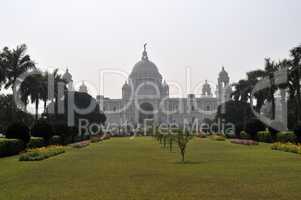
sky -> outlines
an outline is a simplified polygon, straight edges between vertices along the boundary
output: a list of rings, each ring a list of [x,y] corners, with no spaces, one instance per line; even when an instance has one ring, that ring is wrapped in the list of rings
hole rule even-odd
[[[89,87],[89,91],[93,96],[100,93],[111,98],[121,98],[121,88],[126,79],[123,75],[105,73],[104,80],[100,81],[100,74],[104,69],[129,75],[135,63],[140,61],[144,42],[148,43],[147,49],[150,60],[155,63],[165,80],[169,83],[177,82],[184,88],[190,85],[185,94],[191,92],[199,84],[208,79],[214,90],[218,75],[223,65],[228,72],[232,83],[244,77],[247,71],[264,67],[264,57],[270,57],[276,60],[287,58],[291,48],[301,44],[301,0],[160,0],[147,1],[143,0],[87,0],[83,1],[69,0],[53,0],[49,1],[33,0],[20,1],[16,0],[1,0],[0,15],[1,22],[0,37],[0,48],[6,46],[13,48],[20,44],[25,43],[28,47],[28,52],[39,68],[50,70],[58,67],[63,74],[66,68],[72,73],[76,87],[84,80]],[[177,96],[177,92],[171,89],[171,95]]]

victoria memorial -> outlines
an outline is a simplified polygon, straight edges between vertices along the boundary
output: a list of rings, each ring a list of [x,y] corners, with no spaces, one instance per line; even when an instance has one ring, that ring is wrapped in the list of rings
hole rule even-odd
[[[164,123],[171,124],[183,125],[184,121],[191,121],[198,120],[201,122],[206,119],[214,119],[218,105],[227,100],[231,95],[230,79],[228,74],[223,67],[218,75],[216,89],[214,95],[210,85],[207,81],[203,84],[201,94],[190,94],[184,98],[171,98],[169,95],[169,85],[164,81],[159,69],[149,58],[145,43],[141,59],[134,66],[127,80],[122,87],[122,98],[118,99],[113,99],[100,95],[96,97],[100,105],[100,109],[106,114],[107,119],[107,123],[123,124],[128,123],[137,126],[142,126],[147,122],[152,122],[158,124]]]

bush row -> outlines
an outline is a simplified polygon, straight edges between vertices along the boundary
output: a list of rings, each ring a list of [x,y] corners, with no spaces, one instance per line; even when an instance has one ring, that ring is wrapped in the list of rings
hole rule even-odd
[[[12,139],[0,138],[0,157],[11,156],[11,155],[15,155],[19,153],[25,149],[25,145],[23,141],[18,139]]]
[[[287,143],[289,142],[294,143],[292,142],[297,142],[296,137],[296,135],[291,131],[284,131],[276,133],[276,135],[271,132],[267,130],[265,131],[259,131],[257,134],[257,138],[260,142],[264,142],[268,143],[277,142]]]
[[[44,139],[40,137],[31,137],[30,140],[27,145],[21,140],[19,139],[14,139],[0,138],[0,157],[10,156],[18,154],[22,151],[26,149],[26,147],[30,149],[38,148],[46,146],[46,143]],[[59,136],[53,136],[50,140],[50,144],[52,145],[56,145],[60,144],[60,140],[61,140]]]
[[[293,143],[297,143],[298,141],[296,134],[292,131],[283,131],[274,133],[272,132],[267,129],[263,131],[258,131],[255,138],[257,140],[260,142],[271,143],[276,142],[289,143],[287,142]],[[240,134],[240,139],[250,139],[252,138],[247,132],[243,131]]]
[[[53,143],[57,143],[66,144],[74,142],[75,135],[77,135],[78,130],[74,127],[71,128],[66,125],[68,124],[60,123],[56,124],[52,126],[46,120],[40,119],[42,120],[38,120],[33,126],[30,130],[24,123],[19,122],[9,125],[5,133],[6,138],[13,139],[18,139],[22,140],[26,145],[30,142],[30,138],[33,137],[39,138],[43,138],[44,140],[45,145],[47,145]],[[60,136],[59,141],[57,137],[56,137],[54,141],[52,140],[54,135],[58,135]],[[79,140],[84,140],[80,138]]]

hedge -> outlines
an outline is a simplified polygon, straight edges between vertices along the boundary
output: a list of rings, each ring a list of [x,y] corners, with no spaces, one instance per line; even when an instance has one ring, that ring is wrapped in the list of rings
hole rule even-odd
[[[296,136],[293,131],[281,131],[283,132],[278,132],[276,136],[276,140],[283,143],[287,143],[289,142],[291,143],[296,142],[297,137]]]
[[[40,137],[44,138],[44,142],[47,144],[48,144],[50,139],[53,135],[53,129],[52,127],[46,120],[40,119],[34,125],[31,130],[31,135],[35,137]]]
[[[58,145],[62,143],[62,140],[60,136],[56,135],[55,135],[51,137],[49,142],[51,146],[52,145]]]
[[[23,141],[18,139],[12,139],[0,138],[0,157],[11,156],[11,155],[15,155],[19,153],[23,150],[25,149],[25,145]]]
[[[19,139],[23,141],[26,145],[30,140],[30,133],[29,129],[24,123],[20,122],[16,122],[9,125],[7,129],[5,134],[6,138],[11,139]]]
[[[32,149],[33,148],[37,148],[41,147],[46,146],[45,140],[41,137],[31,137],[31,138],[28,144],[27,143],[27,147]]]
[[[240,134],[240,139],[250,139],[250,135],[246,132],[245,131],[241,131]]]
[[[257,137],[258,141],[263,142],[269,143],[273,142],[272,136],[270,132],[267,130],[265,131],[261,131],[257,132]]]

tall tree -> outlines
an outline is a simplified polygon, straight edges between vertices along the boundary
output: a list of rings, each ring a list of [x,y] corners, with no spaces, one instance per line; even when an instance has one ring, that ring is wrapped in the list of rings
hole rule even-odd
[[[2,83],[3,85],[6,81],[6,77],[7,79],[6,74],[7,74],[6,70],[7,70],[5,66],[5,61],[2,55],[2,52],[0,52],[0,91],[2,87]]]
[[[290,97],[291,99],[295,99],[296,109],[296,113],[297,121],[298,123],[301,119],[301,98],[300,87],[301,89],[300,82],[301,71],[300,69],[301,65],[300,60],[301,62],[301,45],[298,46],[290,50],[291,61],[289,67],[289,87]]]
[[[22,82],[21,87],[21,98],[25,104],[28,103],[28,98],[30,98],[31,102],[35,104],[35,117],[36,121],[38,119],[39,109],[39,102],[41,98],[42,100],[42,95],[44,91],[43,84],[43,77],[41,73],[37,73],[26,77],[26,79]]]
[[[265,72],[262,70],[254,70],[247,73],[247,77],[249,85],[251,88],[251,90],[254,90],[255,87],[259,82],[261,79],[262,81],[265,76]],[[262,89],[258,91],[250,91],[250,98],[252,98],[251,95],[252,92],[256,100],[255,111],[259,113],[264,103],[266,97],[267,91],[267,89]]]
[[[272,108],[271,107],[272,114],[271,119],[274,120],[275,118],[275,100],[274,93],[276,92],[277,88],[276,84],[275,83],[275,75],[274,77],[276,70],[277,72],[279,68],[278,64],[273,61],[269,58],[265,58],[265,69],[266,77],[268,77],[270,82],[269,87],[268,85],[269,92],[267,98],[268,101],[271,102]]]
[[[41,79],[41,88],[42,86],[41,93],[41,100],[42,100],[44,104],[43,108],[44,106],[44,113],[48,112],[47,111],[47,101],[49,100],[48,93],[48,86],[49,72],[46,71],[42,76]]]
[[[15,83],[19,76],[31,69],[35,69],[35,63],[33,62],[28,54],[26,54],[27,48],[28,47],[24,44],[21,45],[16,47],[16,49],[12,49],[12,50],[7,47],[4,48],[2,52],[2,56],[3,66],[7,69],[6,72],[7,77],[8,81],[6,82],[5,87],[6,89],[10,87],[12,88],[14,97],[16,94],[16,88],[14,87]],[[12,106],[12,109],[14,109],[14,106]]]

